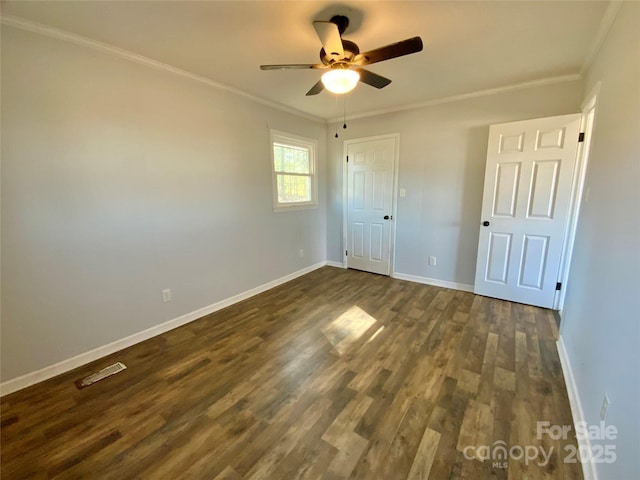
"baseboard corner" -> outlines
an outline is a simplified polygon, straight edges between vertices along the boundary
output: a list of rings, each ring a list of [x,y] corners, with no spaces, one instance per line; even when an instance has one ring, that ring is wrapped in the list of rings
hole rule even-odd
[[[342,263],[340,262],[327,260],[325,263],[326,267],[327,266],[346,269],[345,268],[347,267]]]
[[[394,271],[391,276],[396,279],[440,287],[469,292],[473,293],[474,289],[473,285],[471,285],[455,282],[446,281],[432,278],[406,274]]]

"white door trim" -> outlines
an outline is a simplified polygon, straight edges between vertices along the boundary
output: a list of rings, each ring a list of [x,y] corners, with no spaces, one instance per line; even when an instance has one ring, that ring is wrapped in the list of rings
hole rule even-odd
[[[397,210],[398,173],[399,161],[399,151],[400,133],[392,133],[346,140],[343,142],[343,153],[341,159],[343,166],[342,178],[343,184],[343,219],[342,226],[343,232],[342,251],[346,252],[348,243],[348,227],[347,223],[348,219],[348,175],[346,158],[349,145],[356,143],[379,140],[390,139],[394,140],[393,178],[392,207],[392,214],[393,218],[390,222],[390,237],[389,248],[390,276],[392,276],[394,271],[396,230]],[[342,255],[343,260],[342,263],[343,268],[347,268],[347,256],[344,252]]]
[[[558,282],[562,282],[562,289],[556,293],[553,309],[562,311],[564,305],[573,250],[577,228],[585,187],[586,175],[596,121],[598,97],[601,83],[597,82],[582,104],[581,109],[582,114],[580,132],[584,132],[585,136],[584,141],[579,144],[571,192],[570,207],[564,246],[562,252]]]

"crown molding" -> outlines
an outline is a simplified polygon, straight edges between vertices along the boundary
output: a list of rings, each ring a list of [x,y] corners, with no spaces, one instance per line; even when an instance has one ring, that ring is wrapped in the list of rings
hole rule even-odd
[[[428,101],[383,109],[347,116],[347,120],[357,119],[404,111],[412,110],[465,100],[500,94],[531,88],[567,82],[578,81],[582,79],[582,74],[570,74],[568,75],[550,77],[504,86],[457,95],[433,99]],[[335,117],[326,121],[329,124],[340,120],[344,117]]]
[[[142,65],[195,81],[216,89],[226,91],[245,98],[251,101],[309,120],[320,123],[326,123],[324,119],[251,94],[239,89],[217,82],[208,78],[124,49],[56,28],[14,16],[2,15],[1,20],[2,25],[10,26],[33,33],[68,42],[130,61]]]
[[[615,19],[623,2],[622,0],[611,0],[602,18],[590,49],[581,67],[581,74],[584,75],[590,67],[594,59],[604,42]]]

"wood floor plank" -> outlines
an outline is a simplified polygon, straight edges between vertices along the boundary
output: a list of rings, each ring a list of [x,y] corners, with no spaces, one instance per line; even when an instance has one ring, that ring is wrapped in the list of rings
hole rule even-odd
[[[236,472],[231,465],[239,455],[252,441],[263,433],[269,426],[266,422],[260,421],[247,412],[245,412],[244,420],[226,422],[222,427],[226,427],[224,433],[213,446],[206,451],[202,452],[200,457],[190,466],[186,469],[182,475],[185,478],[213,478],[230,469]],[[231,418],[238,418],[243,419],[243,415],[235,415]],[[255,421],[247,420],[251,418]]]
[[[406,480],[427,480],[430,476],[430,472],[439,443],[441,434],[429,428],[426,428],[423,435]]]
[[[493,430],[493,423],[494,419],[490,406],[474,400],[469,400],[464,415],[456,448],[459,452],[464,452],[465,448],[472,446],[481,446],[490,444]],[[473,448],[472,456],[481,461],[483,460],[482,456],[479,456],[475,448]]]
[[[351,270],[324,267],[283,285],[60,376],[1,399],[0,475],[3,479],[45,478],[156,479],[160,478],[253,479],[358,479],[362,480],[582,478],[579,464],[565,464],[558,452],[576,439],[536,439],[536,422],[544,420],[559,425],[571,425],[571,411],[555,345],[558,329],[551,311]],[[556,450],[548,464],[510,460],[506,466],[480,455],[469,457],[467,448],[497,443],[513,446],[537,445]],[[119,360],[129,368],[88,388],[77,390],[72,382]]]
[[[238,473],[231,467],[227,466],[220,474],[216,476],[214,480],[241,480],[243,477]]]
[[[257,479],[272,478],[272,472],[276,469],[278,464],[289,454],[320,418],[331,402],[327,399],[323,398],[318,398],[301,416],[300,421],[293,422],[290,427],[265,455],[261,456],[259,459],[246,474],[244,478],[253,479]]]
[[[389,478],[396,476],[403,478],[408,476],[414,463],[415,457],[420,445],[433,404],[420,397],[413,399],[391,443],[387,457],[380,472],[382,478]]]

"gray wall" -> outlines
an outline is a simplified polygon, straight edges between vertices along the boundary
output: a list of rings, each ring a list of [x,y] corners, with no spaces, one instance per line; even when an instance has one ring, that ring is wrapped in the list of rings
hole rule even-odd
[[[198,83],[79,46],[2,26],[2,381],[9,380],[151,327],[291,273],[326,259],[325,126]],[[273,214],[269,153],[269,127],[319,140],[319,208]],[[173,302],[161,303],[161,289],[172,288]],[[298,258],[298,249],[305,249],[305,258]]]
[[[603,395],[607,393],[611,402],[606,422],[617,427],[620,436],[614,442],[593,442],[616,445],[617,460],[613,464],[597,464],[599,479],[637,478],[640,443],[640,418],[638,412],[640,401],[640,149],[640,47],[640,3],[624,2],[606,39],[586,77],[586,93],[600,80],[601,87],[595,121],[595,130],[585,186],[588,191],[582,204],[561,327],[561,333],[573,371],[586,421],[590,424],[598,424]]]
[[[400,133],[399,188],[406,188],[406,198],[398,198],[396,225],[395,272],[472,286],[474,280],[486,153],[489,125],[497,123],[578,112],[582,89],[580,82],[567,82],[443,104],[419,109],[347,121],[348,129],[339,128],[340,139],[333,138],[334,125],[328,131],[329,177],[328,260],[342,262],[344,252],[342,245],[343,140],[390,133]],[[428,266],[429,255],[437,256],[437,267]]]

